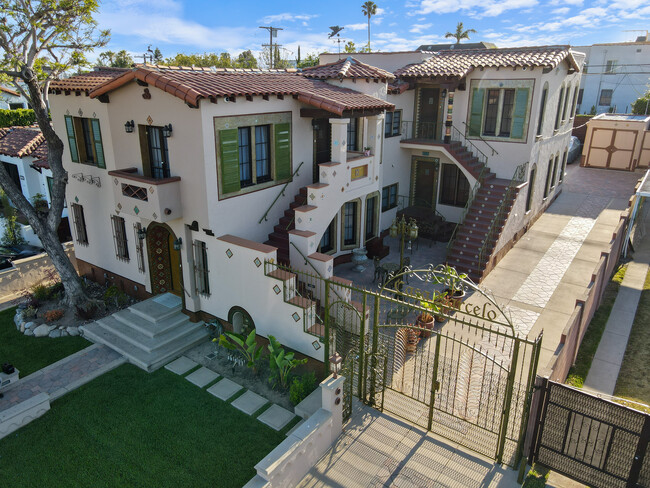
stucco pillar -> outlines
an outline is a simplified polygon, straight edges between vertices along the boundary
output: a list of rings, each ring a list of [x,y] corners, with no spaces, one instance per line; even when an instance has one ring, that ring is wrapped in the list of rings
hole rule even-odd
[[[383,123],[385,116],[382,112],[382,114],[367,117],[367,131],[365,139],[365,147],[371,147],[371,153],[375,156],[375,160],[378,164],[381,160],[382,136],[384,127]]]
[[[332,414],[332,419],[333,423],[330,432],[331,436],[330,443],[334,443],[342,431],[343,417],[343,389],[346,378],[342,376],[335,377],[331,375],[321,382],[320,386],[322,395],[322,408]],[[325,362],[329,359],[325,357]]]
[[[350,119],[329,119],[331,126],[331,162],[343,163],[343,164],[347,162],[347,129]]]

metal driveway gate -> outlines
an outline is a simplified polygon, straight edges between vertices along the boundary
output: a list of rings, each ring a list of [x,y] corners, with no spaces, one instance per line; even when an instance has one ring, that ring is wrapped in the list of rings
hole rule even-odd
[[[647,450],[650,433],[650,415],[611,401],[599,398],[574,388],[545,379],[541,391],[542,398],[536,435],[531,448],[531,459],[580,482],[596,488],[650,487],[650,455]]]

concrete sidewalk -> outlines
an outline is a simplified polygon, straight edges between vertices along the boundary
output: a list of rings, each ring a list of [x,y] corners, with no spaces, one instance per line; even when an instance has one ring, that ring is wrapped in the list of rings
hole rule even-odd
[[[584,389],[613,396],[621,365],[624,358],[627,345],[648,270],[650,262],[650,239],[645,235],[643,240],[637,246],[633,259],[628,265],[626,272],[593,360],[587,377],[584,384]]]

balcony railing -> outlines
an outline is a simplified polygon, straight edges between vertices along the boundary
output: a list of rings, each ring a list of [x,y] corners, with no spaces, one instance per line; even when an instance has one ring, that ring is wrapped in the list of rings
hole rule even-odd
[[[182,209],[180,195],[180,177],[176,176],[162,179],[156,179],[138,174],[136,168],[121,169],[107,172],[113,179],[112,183],[116,211],[162,223],[177,219],[182,217]]]

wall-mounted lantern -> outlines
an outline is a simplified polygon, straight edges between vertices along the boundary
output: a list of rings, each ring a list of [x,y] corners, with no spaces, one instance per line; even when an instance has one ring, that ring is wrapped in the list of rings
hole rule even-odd
[[[163,137],[167,138],[171,137],[172,133],[172,127],[171,123],[166,125],[162,128]]]
[[[131,121],[127,121],[124,125],[126,134],[127,133],[133,133],[135,125],[133,120],[129,120]]]

